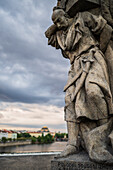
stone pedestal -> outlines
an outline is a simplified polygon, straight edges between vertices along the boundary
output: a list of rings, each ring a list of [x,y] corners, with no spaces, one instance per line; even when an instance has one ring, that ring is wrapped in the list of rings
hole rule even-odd
[[[80,153],[73,155],[70,156],[66,158],[55,159],[51,161],[51,170],[113,170],[113,165],[108,165],[95,163],[89,160],[88,154],[84,152],[80,152]]]

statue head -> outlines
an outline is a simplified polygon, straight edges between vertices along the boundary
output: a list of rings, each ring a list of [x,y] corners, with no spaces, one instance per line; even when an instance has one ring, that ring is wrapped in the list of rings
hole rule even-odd
[[[66,12],[62,9],[61,9],[57,8],[59,9],[55,8],[53,9],[52,20],[54,23],[58,28],[59,29],[66,29],[69,25],[69,15],[68,17],[67,13],[64,13]]]

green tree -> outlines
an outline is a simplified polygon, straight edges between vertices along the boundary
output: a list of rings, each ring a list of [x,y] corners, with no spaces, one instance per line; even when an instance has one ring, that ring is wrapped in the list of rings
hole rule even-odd
[[[21,133],[17,133],[17,138],[21,138],[22,137],[22,133],[20,134]]]
[[[20,137],[29,138],[32,136],[28,133],[17,133],[17,138],[22,138]]]
[[[60,136],[60,138],[64,138],[64,133],[61,133]]]
[[[12,140],[12,138],[10,138],[6,139],[11,142]]]
[[[55,136],[55,138],[60,139],[58,140],[62,140],[66,135],[66,138],[68,138],[68,134],[64,133],[56,133]]]
[[[51,134],[47,134],[45,137],[45,143],[50,143],[54,141],[54,140]]]
[[[22,133],[23,137],[28,138],[32,136],[28,133],[23,133],[23,135]]]
[[[6,137],[2,137],[2,142],[5,143],[6,143],[7,139]]]
[[[41,143],[44,143],[45,142],[45,138],[42,134],[41,141]]]
[[[36,138],[32,137],[31,136],[32,144],[35,144],[37,140]]]
[[[37,136],[39,137],[37,139],[40,144],[41,141],[41,136]]]
[[[47,134],[45,137],[42,133],[42,136],[38,136],[37,139],[37,141],[41,144],[48,143],[52,143],[54,140],[53,136],[51,134]]]

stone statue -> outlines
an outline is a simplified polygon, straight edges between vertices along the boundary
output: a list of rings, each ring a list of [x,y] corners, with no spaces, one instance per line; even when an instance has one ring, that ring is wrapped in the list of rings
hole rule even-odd
[[[82,148],[86,150],[91,160],[96,162],[109,164],[113,164],[113,156],[110,139],[113,134],[113,104],[112,100],[113,92],[113,49],[112,32],[112,28],[110,25],[102,15],[95,15],[87,11],[82,12],[78,12],[74,17],[70,17],[64,10],[57,6],[53,8],[52,20],[54,24],[47,30],[45,34],[48,39],[48,44],[56,48],[61,50],[63,57],[69,59],[71,66],[69,71],[67,84],[64,88],[65,94],[65,121],[67,122],[68,136],[68,143],[65,149],[58,157],[65,157],[72,154],[77,154],[80,150]]]

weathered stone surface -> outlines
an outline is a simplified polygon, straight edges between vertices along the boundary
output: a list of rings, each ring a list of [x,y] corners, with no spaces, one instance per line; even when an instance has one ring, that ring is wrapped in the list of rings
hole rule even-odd
[[[101,0],[101,11],[102,15],[113,28],[113,1],[111,0]]]
[[[64,89],[66,93],[65,98],[65,120],[67,121],[68,133],[68,144],[63,152],[58,157],[65,157],[72,154],[77,152],[81,145],[88,153],[90,159],[96,162],[107,164],[113,164],[113,155],[108,148],[109,144],[109,136],[113,128],[113,100],[112,102],[113,94],[113,55],[113,38],[112,34],[113,30],[108,21],[109,16],[110,12],[109,0],[101,1],[101,7],[100,11],[104,13],[101,15],[96,15],[96,12],[92,13],[85,11],[99,6],[99,1],[93,0],[75,0],[65,1],[61,0],[58,5],[63,5],[63,9],[54,8],[52,18],[54,25],[56,25],[57,29],[49,28],[46,32],[46,36],[48,39],[48,44],[56,48],[61,50],[64,58],[69,58],[71,66],[69,71],[67,84]],[[69,15],[72,15],[71,19]],[[68,12],[68,16],[66,12]]]
[[[113,130],[109,136],[112,146],[112,150],[113,148]]]
[[[102,164],[95,163],[89,160],[88,154],[85,152],[81,152],[79,153],[74,155],[68,156],[70,157],[57,159],[52,160],[51,165],[51,170],[113,170],[113,166],[106,165]]]
[[[30,156],[28,155],[24,156],[14,156],[0,157],[0,170],[50,170],[51,168],[51,161],[54,157],[54,155],[46,155],[42,156],[34,155],[36,156],[32,155]]]
[[[109,3],[110,11],[113,18],[113,0],[109,0]]]
[[[113,164],[113,157],[111,153],[107,150],[107,146],[109,142],[109,139],[108,138],[110,133],[113,126],[113,117],[109,122],[104,124],[101,126],[97,127],[92,130],[88,132],[87,129],[87,123],[81,124],[81,130],[83,133],[83,137],[85,144],[86,147],[89,154],[90,159],[96,162],[102,162],[106,164]]]
[[[66,0],[68,1],[64,0],[62,0],[59,2],[59,6],[66,10],[66,11],[72,18],[77,12],[81,11],[85,11],[90,9],[95,8],[100,6],[100,0]]]
[[[66,12],[67,12],[71,15],[69,16],[74,16],[77,12],[81,11],[85,11],[90,9],[98,7],[100,4],[99,0],[69,0],[66,5]]]
[[[58,0],[57,6],[61,7],[61,8],[65,9],[66,7],[67,0]]]

